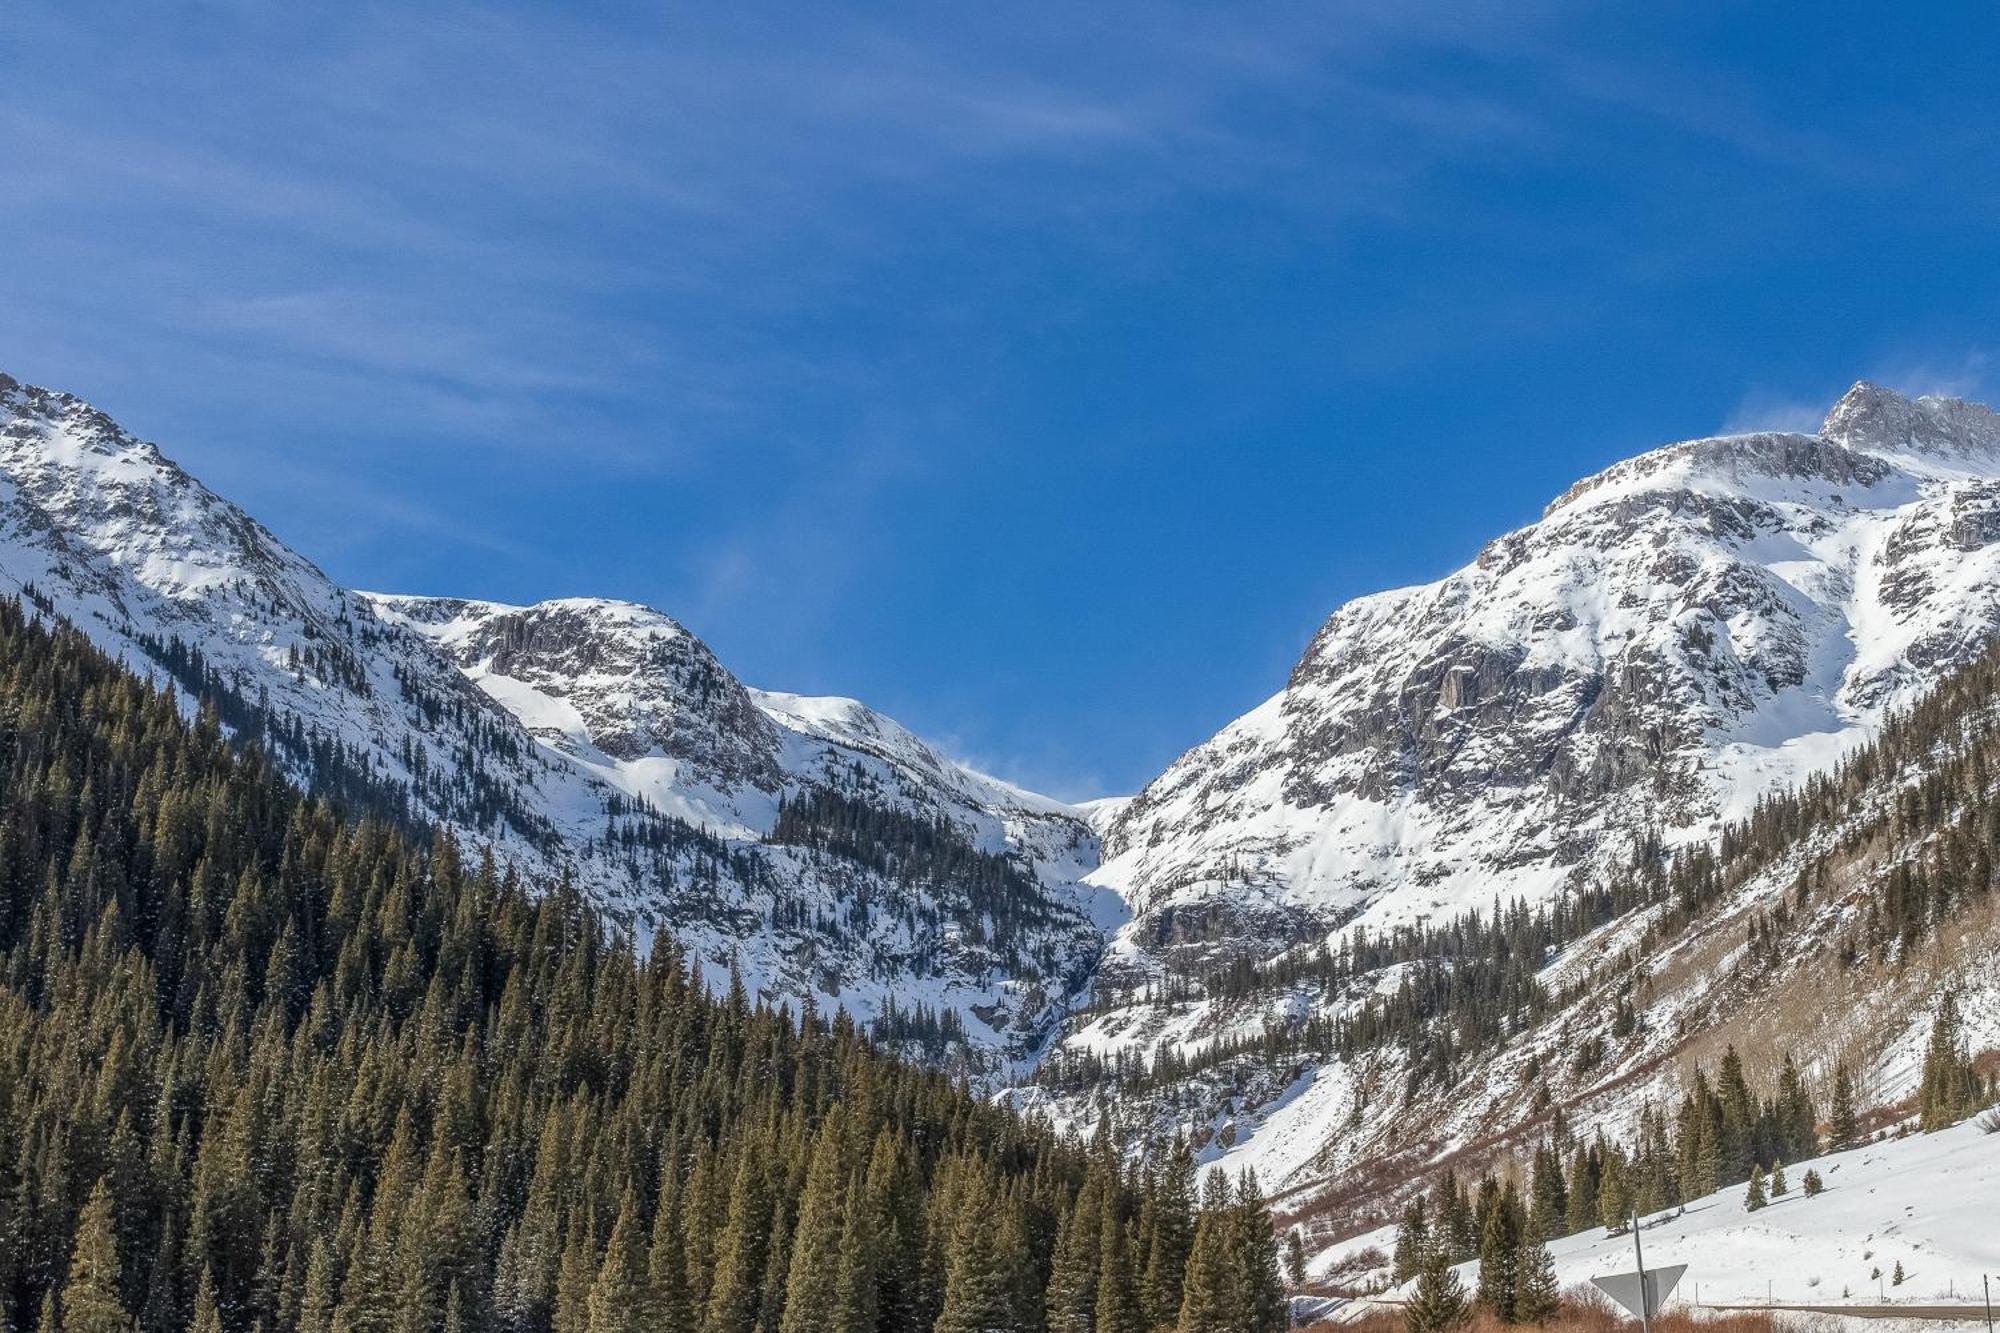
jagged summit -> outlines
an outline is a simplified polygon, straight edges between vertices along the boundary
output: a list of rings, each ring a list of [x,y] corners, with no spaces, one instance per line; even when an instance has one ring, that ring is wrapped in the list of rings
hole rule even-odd
[[[1938,459],[1969,458],[1989,461],[2000,449],[2000,416],[1986,405],[1953,397],[1927,395],[1911,398],[1867,381],[1857,382],[1831,409],[1821,429],[1822,438],[1860,451],[1883,452]]]
[[[1912,1091],[1935,990],[1962,985],[1993,1016],[2000,935],[1972,919],[1903,971],[1863,974],[1856,951],[1900,880],[1940,853],[1933,829],[1895,813],[1951,767],[1950,741],[1890,744],[1908,767],[1837,791],[1853,804],[1780,856],[1760,845],[1734,895],[1701,909],[1674,897],[1726,854],[1720,830],[1857,750],[1911,706],[1963,665],[1987,681],[2000,604],[2000,431],[1987,408],[1857,385],[1818,433],[1760,432],[1666,444],[1574,484],[1534,523],[1489,542],[1467,566],[1433,583],[1356,598],[1326,619],[1278,692],[1181,757],[1133,798],[1094,809],[1108,859],[1092,880],[1118,889],[1134,909],[1098,969],[1098,1001],[1015,1100],[1090,1135],[1109,1116],[1112,1137],[1190,1134],[1206,1163],[1255,1167],[1325,1239],[1371,1228],[1445,1163],[1468,1175],[1533,1143],[1558,1109],[1579,1132],[1627,1133],[1643,1111],[1677,1103],[1682,1068],[1728,1039],[1768,1067],[1788,1047],[1824,1081],[1844,1057],[1884,1104]],[[1609,903],[1603,923],[1567,940],[1521,928],[1540,909],[1573,919]],[[1515,968],[1560,998],[1532,1014],[1509,988]],[[1992,734],[1990,709],[1937,727],[1944,738]]]
[[[620,781],[621,788],[671,809],[673,785],[699,784],[721,793],[744,787],[771,797],[782,787],[778,731],[706,645],[666,614],[635,603],[588,598],[559,599],[528,605],[370,594],[378,613],[408,625],[436,645],[461,671],[548,742],[579,758],[589,756],[625,766],[621,773],[643,760],[656,759],[654,782]]]
[[[1983,476],[2000,450],[2000,416],[1981,404],[1945,397],[1909,397],[1867,381],[1859,381],[1834,404],[1818,434],[1766,430],[1700,438],[1659,446],[1576,482],[1547,506],[1542,517],[1589,505],[1631,501],[1635,495],[1683,491],[1714,496],[1761,485],[1769,499],[1791,499],[1768,483],[1820,484],[1830,487],[1869,487],[1885,479],[1897,465],[1958,466]],[[1795,497],[1805,503],[1840,502],[1837,493]]]

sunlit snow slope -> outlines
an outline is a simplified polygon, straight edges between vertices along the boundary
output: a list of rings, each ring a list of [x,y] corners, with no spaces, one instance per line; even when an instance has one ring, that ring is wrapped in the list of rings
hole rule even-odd
[[[1641,1235],[1648,1267],[1686,1264],[1689,1268],[1675,1297],[1689,1303],[1771,1302],[1804,1305],[1855,1303],[1937,1304],[1978,1298],[1980,1274],[2000,1273],[2000,1228],[1992,1224],[2000,1194],[2000,1134],[1986,1134],[1970,1121],[1949,1130],[1888,1141],[1786,1167],[1790,1191],[1756,1212],[1746,1210],[1744,1185],[1738,1183],[1672,1212],[1645,1219]],[[1634,1270],[1632,1238],[1595,1229],[1551,1244],[1559,1276],[1565,1285],[1585,1283],[1593,1276]],[[1807,1169],[1817,1170],[1827,1186],[1823,1194],[1807,1198],[1800,1185]],[[1906,1274],[1902,1285],[1891,1285],[1898,1263]]]
[[[1242,952],[1265,957],[1355,919],[1378,926],[1518,897],[1539,901],[1585,871],[1624,859],[1638,837],[1657,829],[1670,844],[1702,837],[1764,792],[1827,765],[1870,733],[1884,713],[1974,651],[2000,622],[2000,418],[1986,408],[1953,400],[1907,398],[1860,383],[1833,408],[1820,435],[1756,434],[1679,443],[1633,458],[1569,488],[1535,524],[1490,542],[1467,567],[1436,583],[1357,599],[1327,620],[1281,692],[1181,758],[1108,821],[1100,882],[1123,893],[1137,914],[1115,947],[1116,958],[1140,968]]]

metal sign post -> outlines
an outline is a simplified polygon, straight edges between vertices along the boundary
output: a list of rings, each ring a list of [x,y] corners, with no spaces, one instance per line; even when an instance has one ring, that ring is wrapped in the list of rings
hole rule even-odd
[[[1686,1265],[1676,1265],[1649,1273],[1645,1268],[1637,1205],[1633,1204],[1631,1219],[1637,1269],[1636,1273],[1594,1277],[1591,1282],[1620,1305],[1638,1317],[1644,1333],[1651,1333],[1650,1317],[1661,1309],[1666,1298],[1686,1271]]]
[[[1990,1288],[1990,1276],[1982,1274],[1982,1280],[1985,1298],[1986,1318],[1988,1333],[1994,1333],[1994,1326]]]
[[[1640,1315],[1642,1326],[1642,1333],[1650,1333],[1650,1301],[1647,1297],[1643,1253],[1641,1242],[1639,1217],[1635,1200],[1632,1207],[1631,1225],[1635,1248],[1635,1257],[1641,1297]]]

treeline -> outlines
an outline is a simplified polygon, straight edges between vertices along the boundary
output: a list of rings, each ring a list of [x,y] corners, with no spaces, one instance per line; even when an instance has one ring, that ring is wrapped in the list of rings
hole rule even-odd
[[[1463,1062],[1537,1022],[1573,997],[1544,987],[1537,975],[1555,953],[1605,920],[1608,901],[1600,895],[1575,895],[1535,910],[1517,901],[1486,916],[1470,911],[1442,923],[1411,925],[1373,934],[1359,926],[1336,943],[1263,963],[1240,957],[1195,979],[1170,976],[1143,992],[1149,1003],[1192,1003],[1203,997],[1227,1005],[1307,984],[1326,1002],[1359,989],[1373,990],[1377,973],[1398,967],[1397,988],[1387,995],[1370,995],[1343,1014],[1314,1012],[1249,1033],[1216,1038],[1192,1054],[1167,1043],[1151,1054],[1120,1051],[1107,1058],[1087,1052],[1054,1051],[1034,1075],[1038,1085],[1073,1090],[1109,1083],[1124,1091],[1157,1091],[1252,1052],[1266,1059],[1351,1057],[1396,1044],[1411,1054],[1405,1095],[1455,1082]]]
[[[1995,778],[2000,772],[2000,638],[1951,674],[1920,700],[1892,716],[1875,739],[1796,787],[1761,799],[1747,817],[1724,826],[1713,845],[1686,849],[1671,858],[1642,858],[1638,872],[1611,890],[1619,909],[1665,905],[1650,926],[1647,944],[1674,937],[1715,903],[1804,840],[1852,821],[1799,872],[1791,906],[1796,910],[1827,889],[1832,866],[1876,845],[1919,849],[1894,863],[1868,892],[1861,924],[1846,936],[1841,955],[1850,965],[1866,954],[1893,961],[1931,935],[1941,923],[1992,893],[1995,852],[2000,848],[2000,799],[1996,799]],[[1873,792],[1894,793],[1869,819],[1851,820]]]
[[[1039,882],[1009,855],[978,850],[944,814],[926,816],[886,803],[869,802],[828,788],[817,788],[795,797],[780,797],[776,821],[766,842],[818,849],[849,860],[905,885],[962,896],[967,908],[960,923],[977,944],[990,944],[1002,952],[1012,950],[1023,933],[1048,924],[1052,914]],[[850,926],[861,931],[868,929],[870,906],[863,892],[850,908]]]
[[[67,1333],[121,1330],[587,1333],[1137,1333],[1169,1323],[1185,1333],[1276,1333],[1285,1323],[1270,1216],[1253,1178],[1197,1186],[1186,1147],[1139,1169],[984,1103],[940,1074],[887,1057],[843,1015],[790,1017],[733,987],[713,997],[665,940],[643,960],[567,885],[536,886],[381,822],[354,823],[283,784],[259,755],[228,742],[212,709],[195,721],[69,630],[41,626],[0,603],[0,1327]]]
[[[373,755],[273,701],[263,686],[251,695],[213,666],[197,643],[133,631],[134,638],[154,666],[241,743],[254,744],[288,775],[347,813],[377,817],[418,838],[429,832],[420,810],[431,808],[462,827],[503,828],[545,854],[563,851],[565,838],[545,814],[523,800],[519,774],[533,761],[532,741],[475,702],[477,694],[454,689],[396,663],[393,676],[399,699],[418,732],[402,736],[396,756],[401,772],[377,763]],[[608,826],[592,850],[622,862],[634,877],[697,894],[728,877],[748,890],[765,890],[782,906],[781,886],[762,857],[643,801],[613,792],[608,798]],[[365,699],[375,693],[360,652],[382,643],[387,634],[378,622],[350,615],[344,603],[327,623],[301,622],[306,647],[288,646],[286,668],[297,680],[327,681]],[[31,584],[22,593],[33,606],[54,617],[58,608]],[[289,616],[290,610],[273,602],[270,609]]]
[[[1037,879],[1005,855],[981,852],[943,817],[926,817],[827,790],[784,802],[770,843],[805,847],[884,875],[911,891],[873,902],[864,880],[836,907],[797,891],[792,870],[755,845],[731,841],[629,794],[608,793],[606,827],[583,851],[621,866],[634,882],[659,886],[669,932],[679,911],[728,916],[739,930],[806,931],[836,940],[862,937],[888,918],[915,933],[954,925],[971,946],[991,949],[996,965],[1014,973],[1048,974],[1058,958],[1048,941],[1031,934],[1054,917]],[[266,689],[249,691],[214,667],[197,643],[133,632],[148,659],[188,697],[209,708],[235,740],[256,743],[285,773],[348,812],[386,819],[414,837],[427,836],[426,809],[468,829],[504,828],[548,856],[568,852],[562,832],[522,796],[521,776],[535,761],[532,742],[500,714],[478,707],[479,694],[395,664],[394,689],[415,730],[402,736],[393,765],[273,701]],[[297,681],[324,680],[364,698],[377,693],[361,653],[383,642],[385,627],[341,603],[325,620],[302,622],[303,645],[288,646],[285,668]],[[761,896],[769,903],[763,914],[725,904]],[[55,606],[31,584],[23,595],[52,616]],[[690,686],[698,692],[714,688],[705,665]]]
[[[1560,1111],[1536,1148],[1523,1187],[1486,1175],[1469,1196],[1450,1170],[1403,1212],[1394,1262],[1398,1282],[1416,1274],[1426,1245],[1436,1244],[1451,1264],[1479,1258],[1492,1207],[1503,1201],[1515,1213],[1509,1224],[1515,1234],[1555,1238],[1600,1226],[1623,1230],[1634,1211],[1647,1215],[1714,1192],[1725,1182],[1819,1153],[1818,1111],[1793,1060],[1785,1058],[1775,1088],[1761,1098],[1750,1089],[1734,1047],[1725,1052],[1714,1077],[1698,1068],[1671,1124],[1657,1108],[1643,1112],[1634,1142],[1622,1146],[1599,1134],[1587,1142],[1574,1134]],[[1841,1070],[1835,1135],[1855,1139],[1851,1086]]]
[[[516,783],[502,769],[520,767],[525,757],[519,733],[495,724],[462,696],[398,668],[394,676],[401,700],[419,725],[442,742],[447,724],[466,739],[446,749],[407,739],[398,756],[406,776],[383,770],[369,755],[286,709],[275,706],[265,689],[250,696],[210,664],[200,647],[178,637],[134,633],[142,650],[187,696],[214,710],[219,721],[240,739],[253,740],[295,774],[308,775],[313,791],[351,808],[411,826],[420,796],[467,826],[486,828],[501,824],[545,852],[557,846],[561,838],[545,816],[521,803]],[[377,639],[379,631],[349,615],[344,606],[328,624],[301,623],[307,647],[288,646],[286,668],[298,681],[320,680],[365,698],[374,692],[360,653]],[[51,615],[56,609],[31,586],[24,595]]]

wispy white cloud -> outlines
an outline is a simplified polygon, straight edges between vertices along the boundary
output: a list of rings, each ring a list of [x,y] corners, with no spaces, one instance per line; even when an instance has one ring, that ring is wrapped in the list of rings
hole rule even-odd
[[[1720,425],[1719,430],[1724,434],[1776,431],[1816,434],[1823,423],[1829,404],[1769,389],[1755,388],[1745,392]]]
[[[1954,354],[1905,353],[1886,358],[1866,377],[1908,395],[1933,395],[1993,402],[1996,397],[1996,373],[2000,371],[1993,352],[1985,348],[1970,348]]]

